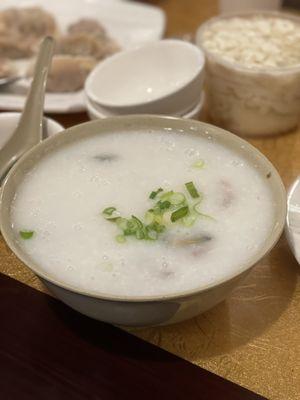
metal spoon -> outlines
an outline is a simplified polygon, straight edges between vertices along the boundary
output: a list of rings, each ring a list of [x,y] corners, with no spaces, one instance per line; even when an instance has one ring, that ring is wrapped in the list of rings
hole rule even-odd
[[[41,44],[36,63],[33,79],[27,99],[17,127],[13,135],[3,148],[0,155],[0,185],[8,172],[13,165],[24,153],[42,140],[42,128],[44,101],[47,77],[52,58],[54,45],[54,39],[50,37],[46,37]]]

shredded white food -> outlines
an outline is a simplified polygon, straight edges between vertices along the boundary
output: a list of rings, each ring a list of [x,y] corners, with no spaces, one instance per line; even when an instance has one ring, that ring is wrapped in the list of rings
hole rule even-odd
[[[203,44],[206,49],[216,54],[221,55],[226,61],[233,62],[249,67],[288,67],[300,65],[300,24],[286,18],[272,17],[256,16],[251,18],[234,17],[217,21],[209,26],[203,33]]]

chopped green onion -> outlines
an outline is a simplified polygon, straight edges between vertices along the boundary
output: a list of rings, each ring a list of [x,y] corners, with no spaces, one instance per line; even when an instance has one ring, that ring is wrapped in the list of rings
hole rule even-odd
[[[185,185],[188,191],[192,198],[196,198],[200,197],[198,192],[193,182],[188,182],[186,183],[185,184]]]
[[[163,220],[163,219],[162,215],[154,215],[154,222],[155,222],[159,224],[161,224]]]
[[[201,201],[200,201],[196,203],[193,208],[194,210],[197,214],[197,215],[202,217],[205,218],[213,220],[215,220],[214,218],[209,215],[205,214],[201,212],[200,205]]]
[[[168,200],[169,200],[170,196],[175,192],[173,191],[169,191],[165,193],[164,192],[161,196],[160,194],[160,199],[161,201]]]
[[[187,206],[185,206],[178,209],[171,214],[171,221],[174,222],[186,216],[187,215],[189,211],[189,207]]]
[[[145,220],[146,224],[151,224],[154,220],[155,219],[153,211],[148,210],[145,214]]]
[[[156,191],[152,191],[149,196],[150,199],[154,199],[157,195],[159,193],[163,191],[163,189],[161,188],[157,189]]]
[[[141,240],[145,238],[145,234],[143,230],[144,229],[137,229],[135,233],[136,238],[139,240]]]
[[[202,213],[198,212],[198,215],[201,217],[215,221],[215,218],[207,214]]]
[[[201,214],[200,207],[201,201],[197,202],[193,207],[194,211],[199,215]]]
[[[116,238],[116,240],[118,243],[122,243],[126,242],[126,238],[125,236],[120,234],[121,235],[117,235]]]
[[[103,214],[111,216],[116,209],[115,207],[109,207],[105,208],[102,212]]]
[[[138,218],[133,215],[132,214],[132,219],[137,226],[137,230],[138,229],[142,230],[144,226],[144,225]]]
[[[195,162],[192,166],[195,168],[202,169],[204,167],[205,163],[203,160],[199,160]]]
[[[147,229],[147,238],[150,240],[157,240],[158,236],[158,232],[150,229]]]
[[[108,220],[112,221],[116,221],[120,215],[115,207],[106,207],[102,212],[103,216]]]
[[[195,222],[197,218],[194,214],[189,214],[182,218],[182,222],[185,227],[189,227],[193,225]]]
[[[126,237],[130,236],[134,237],[138,240],[157,240],[160,234],[164,232],[166,228],[170,226],[170,222],[175,222],[179,220],[185,227],[191,227],[195,222],[199,216],[205,218],[214,219],[211,217],[201,212],[200,204],[202,200],[203,194],[197,190],[193,182],[184,183],[187,190],[192,198],[198,199],[196,204],[190,204],[184,193],[171,191],[165,192],[160,188],[150,193],[150,198],[153,199],[161,192],[163,192],[153,206],[153,207],[146,212],[142,220],[133,215],[129,218],[123,218],[115,207],[107,207],[102,212],[104,218],[115,223],[121,232],[116,237],[116,241],[120,243],[126,242]],[[33,232],[29,231],[25,231],[19,234],[25,239],[32,237]]]
[[[157,204],[161,210],[168,209],[171,205],[170,201],[166,200],[164,201],[159,201]]]
[[[34,231],[24,230],[23,231],[19,231],[19,233],[21,237],[21,238],[26,240],[32,238],[34,234]]]
[[[123,230],[125,230],[127,227],[127,222],[128,220],[124,218],[123,218],[120,217],[116,219],[116,223],[119,228]]]
[[[156,222],[153,222],[153,223],[147,226],[147,230],[152,230],[158,232],[156,233],[160,233],[164,231],[165,230],[165,226]]]
[[[178,192],[174,192],[176,193],[171,194],[169,198],[170,203],[173,205],[178,205],[185,202],[186,198],[185,198],[184,194]]]

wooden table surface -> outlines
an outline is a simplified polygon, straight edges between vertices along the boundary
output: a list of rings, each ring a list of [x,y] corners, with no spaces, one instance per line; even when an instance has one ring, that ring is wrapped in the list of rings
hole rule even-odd
[[[132,331],[131,333],[186,359],[197,365],[272,399],[296,400],[300,398],[300,297],[299,268],[288,247],[286,240],[282,238],[275,248],[250,274],[247,278],[233,293],[229,299],[208,312],[192,320],[171,326]],[[194,31],[201,22],[217,13],[217,0],[154,0],[150,2],[165,10],[168,21],[166,35],[173,36]],[[279,137],[247,139],[268,157],[278,170],[287,188],[300,173],[300,130]],[[0,237],[0,252],[1,256],[0,271],[40,290],[45,290],[34,275],[13,255]],[[71,115],[56,115],[53,117],[67,127],[87,120],[87,115],[84,113]]]

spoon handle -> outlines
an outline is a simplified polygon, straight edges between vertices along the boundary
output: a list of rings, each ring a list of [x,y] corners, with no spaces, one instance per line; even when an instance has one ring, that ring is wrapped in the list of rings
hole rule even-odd
[[[46,37],[41,44],[36,63],[32,83],[17,127],[13,135],[5,145],[1,152],[0,163],[0,182],[17,159],[24,153],[42,140],[42,128],[44,101],[48,71],[50,67],[54,48],[54,39],[50,37]]]
[[[44,101],[48,71],[50,67],[54,48],[54,39],[50,37],[46,37],[41,44],[36,63],[32,82],[21,117],[19,121],[18,126],[14,134],[14,137],[20,135],[26,139],[25,143],[29,146],[26,150],[41,141],[42,137],[42,121],[43,117]]]

